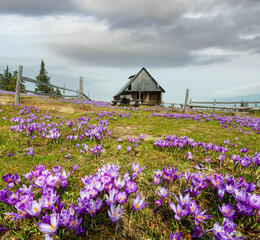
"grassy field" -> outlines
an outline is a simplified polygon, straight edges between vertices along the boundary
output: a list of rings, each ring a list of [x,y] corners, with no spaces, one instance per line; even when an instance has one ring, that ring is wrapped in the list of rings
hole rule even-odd
[[[68,185],[64,188],[56,186],[57,195],[64,205],[64,209],[68,209],[70,204],[78,205],[78,201],[80,189],[84,189],[84,185],[80,178],[96,174],[103,165],[114,164],[121,167],[119,171],[121,179],[127,171],[132,176],[132,161],[146,167],[133,181],[138,187],[138,191],[127,196],[127,202],[122,205],[124,209],[115,229],[114,223],[110,219],[108,215],[109,206],[105,204],[105,194],[99,192],[98,197],[103,200],[103,207],[91,218],[87,212],[83,217],[81,225],[86,226],[86,230],[80,238],[73,227],[59,227],[52,238],[61,239],[169,239],[169,234],[182,233],[181,239],[191,239],[194,232],[194,227],[201,227],[205,236],[197,239],[213,239],[216,234],[213,230],[206,233],[206,230],[212,229],[218,222],[222,227],[224,216],[220,210],[223,204],[232,204],[235,214],[231,219],[237,225],[235,229],[236,233],[228,238],[217,238],[222,239],[238,239],[242,236],[247,238],[260,239],[260,231],[258,225],[258,209],[260,209],[260,200],[257,196],[254,204],[249,196],[246,202],[240,201],[243,206],[250,205],[252,210],[240,210],[237,206],[238,202],[236,193],[228,190],[230,186],[236,187],[238,192],[244,188],[252,195],[258,196],[260,192],[258,187],[259,167],[252,163],[248,166],[242,166],[247,164],[245,156],[256,161],[260,148],[259,130],[253,131],[251,126],[246,125],[253,121],[255,129],[260,126],[259,114],[195,111],[191,111],[184,116],[181,109],[170,109],[158,107],[142,107],[138,108],[120,107],[103,107],[86,104],[81,106],[72,102],[64,102],[49,98],[40,98],[29,96],[23,96],[21,105],[16,107],[13,103],[15,96],[0,94],[0,173],[1,179],[9,173],[13,175],[18,172],[23,184],[29,186],[31,182],[22,175],[35,170],[35,165],[44,164],[49,170],[58,165],[67,172],[71,171],[68,181]],[[0,233],[0,239],[43,239],[45,234],[38,230],[37,223],[44,221],[37,216],[12,221],[13,216],[4,214],[20,212],[14,206],[18,201],[12,200],[15,204],[0,202],[0,223],[10,230]],[[177,204],[174,194],[178,197],[180,192],[183,196],[190,192],[191,201],[195,201],[202,211],[206,210],[206,214],[212,216],[203,223],[195,224],[196,215],[190,213],[176,220],[176,214],[169,205],[170,202]],[[178,179],[167,182],[166,177],[162,176],[162,182],[158,185],[153,183],[155,174],[154,170],[162,169],[168,167],[179,170],[171,176],[183,173]],[[159,142],[169,135],[175,136],[176,141],[184,142],[183,137],[187,135],[184,146],[169,146],[161,147],[155,146],[155,141]],[[148,205],[139,211],[133,211],[132,204],[138,192]],[[157,193],[164,185],[170,194],[164,198],[161,206],[157,209],[155,201],[162,198]],[[219,202],[219,192],[214,183],[218,175],[224,175],[221,184],[225,184],[222,190],[223,196]],[[191,188],[203,178],[206,186],[197,188],[199,194],[195,194]],[[42,197],[40,188],[34,187],[33,194],[33,199],[37,201]],[[227,150],[222,153],[216,150],[205,150],[210,143]],[[47,137],[54,128],[58,128],[59,138],[53,139]],[[231,156],[238,154],[245,159],[245,164],[242,160],[235,164]],[[101,152],[96,155],[92,153],[93,148],[99,145],[103,146]],[[21,186],[18,184],[9,189],[9,199],[11,190],[14,194]],[[7,182],[1,180],[0,185],[2,191],[6,188]],[[99,139],[89,135],[101,131]],[[41,216],[45,213],[52,214],[49,209],[42,209]],[[73,172],[73,165],[80,166],[77,170]],[[187,161],[187,152],[193,156]],[[192,180],[186,181],[190,173]],[[145,140],[141,139],[142,134],[146,135]],[[244,154],[242,148],[249,148]],[[187,139],[195,144],[187,144]],[[19,126],[19,132],[13,126]],[[229,179],[228,175],[233,176],[233,180]],[[209,157],[210,163],[206,161]],[[198,142],[203,142],[203,146]],[[118,150],[118,145],[122,147]]]

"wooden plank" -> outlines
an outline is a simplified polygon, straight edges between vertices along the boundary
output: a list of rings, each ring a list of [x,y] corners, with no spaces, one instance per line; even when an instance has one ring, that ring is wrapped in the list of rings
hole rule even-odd
[[[190,104],[241,104],[242,102],[242,101],[240,102],[219,102],[215,101],[217,102],[213,101],[215,102],[193,102]],[[251,104],[255,104],[260,103],[260,101],[253,101],[255,102],[251,101],[245,102],[243,101],[243,103]]]
[[[27,90],[22,90],[23,93],[31,93],[35,95],[46,96],[50,96],[54,97],[61,98],[61,97],[62,96],[53,94],[45,93],[37,93],[33,91]]]
[[[39,81],[26,77],[22,77],[22,80],[33,83],[42,85],[47,86],[54,87],[52,88],[65,89],[62,87],[61,87],[51,84],[46,83]],[[74,90],[73,90],[65,88],[66,89],[65,90],[73,92],[77,92]]]
[[[260,107],[256,108],[258,107],[233,107],[219,106],[215,106],[216,109],[227,109],[242,110],[248,110],[253,108],[257,110],[259,109],[260,111]],[[212,108],[212,106],[198,105],[190,104],[192,105],[188,105],[188,107],[197,108]]]

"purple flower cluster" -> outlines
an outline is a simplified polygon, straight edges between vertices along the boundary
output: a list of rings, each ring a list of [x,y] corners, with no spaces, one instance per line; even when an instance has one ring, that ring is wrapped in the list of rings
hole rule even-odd
[[[81,179],[85,188],[80,190],[77,204],[70,204],[66,209],[57,192],[57,188],[64,190],[68,183],[68,179],[71,173],[64,170],[59,166],[53,167],[50,172],[44,165],[35,166],[34,170],[23,175],[30,183],[29,187],[22,183],[18,174],[12,175],[10,173],[3,177],[3,181],[7,183],[7,188],[0,191],[0,201],[9,205],[14,211],[5,215],[14,215],[12,220],[25,219],[29,219],[36,223],[40,231],[46,234],[46,239],[51,239],[52,235],[57,234],[58,229],[65,228],[75,231],[78,236],[84,236],[86,231],[84,220],[86,213],[91,219],[100,210],[103,205],[103,198],[105,203],[109,207],[108,214],[109,217],[116,225],[123,211],[123,204],[126,203],[129,196],[138,190],[137,184],[133,180],[128,172],[124,174],[122,180],[119,175],[120,166],[107,164],[98,169],[97,173]],[[147,205],[144,198],[140,198],[139,192],[133,202],[133,211],[137,211],[143,208]],[[134,178],[145,168],[133,163],[132,165]],[[39,188],[41,196],[36,200],[36,195],[33,190]],[[0,231],[6,231],[10,228],[1,225]],[[74,172],[79,167],[75,164],[73,167]],[[17,186],[16,191],[12,191],[13,186]]]
[[[258,118],[249,117],[233,116],[220,116],[217,114],[198,114],[168,113],[152,113],[151,115],[146,117],[164,117],[168,119],[172,119],[176,120],[181,119],[185,119],[183,120],[190,119],[199,122],[207,121],[205,122],[213,121],[217,121],[220,125],[221,127],[229,129],[232,127],[238,132],[239,132],[243,134],[250,134],[250,132],[242,131],[242,127],[250,128],[255,132],[260,135],[260,119]]]
[[[99,199],[98,196],[105,196],[105,204],[110,207],[108,214],[111,220],[116,224],[120,217],[122,213],[123,209],[122,205],[126,202],[129,195],[136,192],[138,188],[136,184],[133,180],[145,167],[139,168],[139,164],[132,163],[133,175],[134,176],[131,180],[130,174],[128,172],[123,175],[123,179],[120,178],[119,175],[120,166],[116,166],[115,164],[109,165],[111,164],[104,165],[100,168],[98,168],[98,173],[94,174],[96,175],[85,176],[85,178],[80,178],[84,185],[84,189],[80,190],[80,196],[78,199],[78,206],[74,205],[73,206],[74,209],[78,214],[83,215],[88,212],[92,218],[97,211],[99,211],[102,205],[102,200]],[[137,195],[133,202],[133,210],[136,211],[141,209],[145,207],[148,203],[144,203],[145,199],[140,200],[140,194]],[[92,203],[91,208],[86,207],[90,202]],[[116,203],[119,206],[115,207]]]

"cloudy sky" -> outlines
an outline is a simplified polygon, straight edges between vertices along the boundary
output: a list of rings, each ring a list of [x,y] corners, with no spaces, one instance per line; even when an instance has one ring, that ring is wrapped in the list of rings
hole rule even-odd
[[[260,94],[260,0],[254,0],[44,0],[0,0],[0,73],[8,65],[12,71],[23,65],[24,69],[23,74],[28,77],[35,78],[39,71],[41,59],[43,59],[52,83],[61,86],[65,84],[67,88],[77,89],[79,76],[84,76],[84,91],[96,100],[111,101],[114,95],[127,81],[129,76],[138,72],[144,66],[155,79],[166,91],[163,98],[165,102],[183,102],[186,88],[190,88],[190,97],[194,100],[210,100],[245,95]]]

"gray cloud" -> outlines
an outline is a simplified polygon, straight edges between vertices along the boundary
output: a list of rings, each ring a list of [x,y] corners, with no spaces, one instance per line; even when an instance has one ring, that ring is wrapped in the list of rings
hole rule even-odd
[[[39,0],[1,0],[0,3],[0,14],[17,14],[31,16],[48,15],[55,14],[79,12],[79,9],[77,5],[71,0],[43,0],[45,1]]]
[[[66,32],[58,31],[47,32],[45,27],[40,46],[44,45],[46,49],[68,59],[71,63],[94,66],[125,67],[152,66],[165,67],[173,67],[189,65],[200,65],[231,61],[236,58],[245,54],[260,54],[260,2],[256,0],[206,0],[202,1],[186,0],[140,0],[136,1],[132,0],[63,0],[51,1],[27,0],[23,1],[11,0],[1,0],[0,5],[0,14],[7,13],[30,15],[34,16],[41,15],[51,15],[63,18],[71,14],[79,16],[77,27],[70,28],[64,24]],[[88,28],[92,24],[85,20],[90,17],[105,27],[103,29]],[[55,26],[55,21],[50,27]]]

